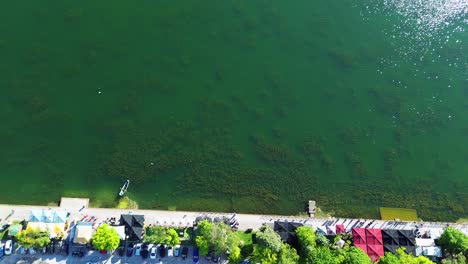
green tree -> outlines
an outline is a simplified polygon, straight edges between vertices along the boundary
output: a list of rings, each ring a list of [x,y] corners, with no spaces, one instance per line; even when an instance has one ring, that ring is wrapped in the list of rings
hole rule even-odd
[[[180,243],[179,235],[175,229],[172,228],[167,231],[167,234],[165,242],[170,245],[179,245]]]
[[[328,247],[316,247],[311,250],[305,257],[305,263],[324,264],[339,264],[343,261],[342,260],[337,254]]]
[[[151,226],[146,228],[144,239],[143,238],[144,242],[145,242],[157,244],[163,243],[164,241],[167,237],[165,228],[160,226]]]
[[[442,264],[467,264],[466,257],[462,254],[461,253],[454,256],[450,256],[446,258],[441,261]]]
[[[213,224],[211,223],[207,220],[204,220],[197,223],[197,228],[196,233],[197,231],[197,236],[202,236],[208,241],[210,241],[213,227]]]
[[[24,230],[23,230],[17,234],[16,238],[19,244],[26,248],[27,249],[32,247],[33,248],[42,248],[50,243],[50,239],[49,237],[50,235],[48,231],[41,230],[40,228],[28,228]]]
[[[115,229],[110,227],[108,224],[104,224],[100,226],[99,226],[96,231],[92,238],[92,243],[95,248],[99,250],[114,250],[118,247],[120,242],[120,238]]]
[[[199,235],[198,235],[195,240],[200,255],[207,255],[209,249],[208,242],[203,236]]]
[[[296,229],[296,235],[297,235],[300,246],[305,249],[306,248],[310,246],[315,247],[316,245],[316,238],[314,230],[310,227],[305,226],[301,226]]]
[[[258,245],[262,246],[264,248],[268,248],[272,250],[273,252],[278,253],[281,249],[282,244],[281,237],[269,226],[264,226],[260,228],[260,231],[256,233],[256,237]]]
[[[344,256],[344,260],[343,260],[342,264],[371,264],[372,262],[368,255],[362,250],[360,248],[354,247],[349,247],[349,249],[343,252]]]
[[[390,252],[386,252],[385,255],[380,258],[380,264],[400,264],[400,261],[398,257]]]
[[[278,262],[278,256],[276,252],[273,252],[271,248],[266,248],[262,246],[257,245],[254,250],[252,257],[255,263],[270,264],[277,264]]]
[[[434,262],[423,256],[416,257],[411,254],[409,254],[405,252],[405,248],[398,248],[396,254],[393,254],[388,252],[384,255],[386,256],[381,257],[380,262],[382,264],[433,264]]]
[[[210,248],[212,248],[217,256],[219,256],[223,254],[229,249],[228,246],[228,239],[232,233],[232,232],[231,228],[227,225],[223,223],[216,223],[212,225],[211,234],[211,239],[209,242]]]
[[[330,242],[328,239],[328,238],[321,234],[317,234],[315,239],[317,247],[318,246],[329,246]]]
[[[229,262],[236,263],[241,259],[241,250],[238,246],[236,247],[232,247],[234,248],[230,249],[229,260]]]
[[[279,257],[279,264],[295,264],[299,262],[299,256],[297,253],[296,249],[292,248],[289,244],[283,244],[281,248],[280,254]]]
[[[442,234],[439,239],[439,245],[441,245],[444,250],[446,254],[455,255],[460,253],[464,254],[468,254],[468,236],[464,234],[460,231],[450,226],[446,228]]]

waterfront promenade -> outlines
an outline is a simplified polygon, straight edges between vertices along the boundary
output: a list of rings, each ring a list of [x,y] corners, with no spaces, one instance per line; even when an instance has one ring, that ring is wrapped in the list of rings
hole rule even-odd
[[[97,225],[109,218],[114,217],[118,220],[121,214],[139,214],[145,216],[145,224],[179,227],[187,227],[192,226],[196,218],[206,216],[213,218],[226,216],[227,217],[232,217],[234,213],[196,212],[132,209],[92,208],[88,206],[88,199],[72,198],[63,198],[59,206],[10,205],[0,205],[0,223],[10,222],[16,220],[28,220],[32,209],[51,209],[64,210],[70,213],[69,221],[79,220],[86,216],[89,217],[94,216],[97,220]],[[326,226],[334,226],[340,224],[344,225],[346,231],[350,231],[354,227],[359,227],[406,230],[412,230],[417,226],[420,228],[444,228],[450,225],[458,229],[468,235],[468,224],[460,224],[444,222],[415,222],[395,221],[368,219],[328,218],[314,218],[294,216],[267,215],[245,214],[235,214],[239,224],[239,230],[256,229],[260,228],[264,224],[272,224],[276,221],[298,222],[311,227],[316,228]]]

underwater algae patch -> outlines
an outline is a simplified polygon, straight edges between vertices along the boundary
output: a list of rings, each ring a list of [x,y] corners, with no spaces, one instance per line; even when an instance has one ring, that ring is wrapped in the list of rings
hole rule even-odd
[[[400,208],[392,208],[380,207],[380,211],[381,219],[384,220],[392,220],[399,219],[403,221],[419,221],[416,210],[412,209]]]

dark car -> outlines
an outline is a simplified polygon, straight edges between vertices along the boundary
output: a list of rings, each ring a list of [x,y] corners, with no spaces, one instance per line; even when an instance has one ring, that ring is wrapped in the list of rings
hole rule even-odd
[[[83,257],[84,256],[84,252],[82,251],[73,251],[72,254],[72,256],[79,257]]]
[[[149,252],[148,248],[142,248],[140,254],[144,260],[145,259],[148,258],[149,254]]]
[[[124,246],[119,246],[118,250],[116,251],[118,251],[118,255],[121,257],[125,255],[125,253]]]
[[[213,253],[212,251],[209,251],[205,258],[206,258],[206,260],[210,261],[212,257]]]
[[[199,261],[199,253],[197,248],[194,249],[193,257],[193,261],[194,263],[198,263]]]
[[[161,258],[165,257],[166,253],[166,247],[165,245],[161,245],[159,248],[159,255]]]
[[[127,257],[131,257],[133,254],[133,245],[132,247],[128,246],[126,251],[126,255]]]
[[[184,247],[183,246],[181,255],[183,260],[185,260],[188,254],[188,247]]]

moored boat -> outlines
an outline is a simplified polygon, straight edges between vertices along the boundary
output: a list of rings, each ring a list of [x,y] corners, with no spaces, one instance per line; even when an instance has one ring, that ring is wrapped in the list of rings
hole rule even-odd
[[[131,181],[127,180],[126,181],[122,187],[120,189],[119,196],[123,196],[126,192],[128,188],[130,182]]]

